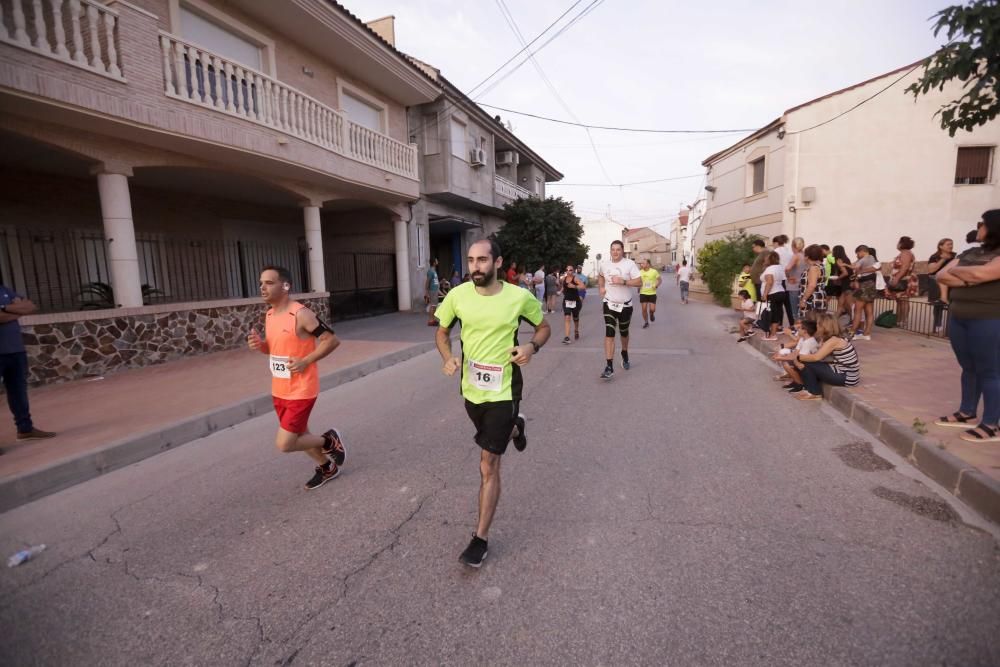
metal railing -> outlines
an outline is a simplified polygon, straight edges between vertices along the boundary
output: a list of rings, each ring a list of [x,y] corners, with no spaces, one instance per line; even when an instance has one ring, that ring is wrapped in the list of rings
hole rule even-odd
[[[264,73],[228,59],[169,33],[160,31],[160,41],[165,90],[168,96],[270,127],[361,162],[410,178],[417,178],[417,154],[415,145],[407,144],[353,122],[341,112]]]
[[[929,300],[925,297],[918,297],[895,300],[877,296],[874,302],[874,314],[876,319],[885,312],[892,312],[896,314],[896,328],[910,332],[931,337],[947,337],[949,321],[949,312],[948,305],[939,301]],[[830,298],[828,302],[828,312],[837,313],[839,309],[838,298]]]
[[[118,13],[95,0],[1,0],[0,5],[0,41],[118,80],[124,80],[119,60]]]
[[[257,240],[180,239],[161,234],[137,233],[136,243],[144,303],[153,304],[250,297],[257,294],[260,268],[271,263],[290,269],[295,287],[306,289],[306,252],[298,240],[261,241]],[[0,226],[0,282],[35,302],[41,312],[58,312],[116,307],[112,291],[106,239],[100,229],[28,229]]]

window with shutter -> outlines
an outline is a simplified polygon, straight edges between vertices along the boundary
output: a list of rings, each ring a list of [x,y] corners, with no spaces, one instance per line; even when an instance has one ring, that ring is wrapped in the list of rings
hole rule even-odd
[[[989,146],[977,146],[975,147],[958,147],[955,180],[955,185],[974,185],[991,183],[992,165],[995,147]]]

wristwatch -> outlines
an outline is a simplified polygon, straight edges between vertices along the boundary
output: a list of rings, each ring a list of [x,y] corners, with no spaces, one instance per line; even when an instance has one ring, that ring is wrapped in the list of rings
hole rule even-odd
[[[529,342],[532,346],[534,350],[534,353],[538,353],[540,350],[540,346],[533,340],[529,341]]]

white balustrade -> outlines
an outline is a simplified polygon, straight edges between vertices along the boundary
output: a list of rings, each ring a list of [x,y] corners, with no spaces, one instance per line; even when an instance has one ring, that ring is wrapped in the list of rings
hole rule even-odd
[[[417,178],[417,160],[416,147],[396,140],[348,120],[342,113],[287,85],[264,73],[233,62],[161,30],[160,35],[165,92],[169,96],[264,125],[367,164],[411,178]]]
[[[529,198],[534,195],[528,190],[510,181],[499,176],[495,176],[495,192],[506,198],[513,199]]]
[[[0,4],[0,41],[118,80],[124,80],[118,54],[118,13],[94,0],[3,0]],[[12,33],[8,28],[8,24],[14,28]]]

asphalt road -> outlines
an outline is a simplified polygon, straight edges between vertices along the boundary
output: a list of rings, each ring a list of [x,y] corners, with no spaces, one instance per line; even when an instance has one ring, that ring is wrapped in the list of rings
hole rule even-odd
[[[271,445],[276,419],[263,417],[0,515],[0,554],[31,544],[49,545],[39,558],[0,575],[0,665],[308,665],[490,664],[809,665],[1000,665],[1000,553],[993,535],[965,524],[930,488],[869,456],[857,437],[817,404],[802,404],[785,396],[763,364],[722,332],[723,311],[704,304],[679,305],[673,287],[663,288],[659,320],[647,331],[634,319],[632,370],[600,381],[602,321],[593,298],[584,305],[584,337],[577,345],[561,346],[561,317],[550,315],[556,335],[525,371],[529,448],[504,459],[502,496],[485,567],[469,571],[456,560],[474,528],[479,458],[454,380],[441,376],[437,355],[428,354],[322,394],[311,425],[338,425],[347,435],[348,462],[340,478],[314,492],[301,489],[312,470],[304,455],[281,455]]]

